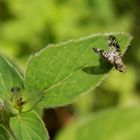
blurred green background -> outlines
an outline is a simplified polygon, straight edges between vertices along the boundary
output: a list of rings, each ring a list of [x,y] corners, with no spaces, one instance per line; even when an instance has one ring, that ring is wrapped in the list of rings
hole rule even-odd
[[[0,0],[0,51],[8,56],[12,59],[16,60],[24,71],[26,66],[26,62],[31,54],[35,53],[45,46],[50,43],[58,43],[73,38],[77,38],[91,34],[101,32],[130,32],[134,38],[124,57],[125,64],[127,65],[127,69],[126,73],[120,73],[117,71],[112,71],[106,80],[92,93],[85,96],[75,103],[74,104],[64,108],[54,109],[45,110],[44,117],[47,127],[52,139],[57,131],[71,119],[78,117],[84,116],[93,112],[96,114],[97,111],[101,111],[107,108],[119,106],[123,107],[130,106],[138,105],[140,101],[140,46],[139,48],[140,42],[139,40],[140,36],[140,1],[138,0],[77,0]]]

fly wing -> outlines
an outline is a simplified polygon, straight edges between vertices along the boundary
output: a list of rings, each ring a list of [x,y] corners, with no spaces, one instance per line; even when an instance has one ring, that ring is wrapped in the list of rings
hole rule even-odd
[[[116,36],[110,35],[108,39],[108,41],[109,51],[113,51],[113,49],[115,53],[115,51],[121,53],[120,47],[115,37]]]
[[[99,48],[92,48],[92,50],[100,56],[102,56],[104,52],[105,51]]]

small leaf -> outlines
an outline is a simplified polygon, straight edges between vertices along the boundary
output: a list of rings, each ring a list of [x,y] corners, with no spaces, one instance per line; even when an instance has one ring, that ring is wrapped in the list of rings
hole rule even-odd
[[[36,91],[32,92],[28,92],[27,91],[23,92],[24,96],[23,94],[23,99],[25,102],[22,107],[21,112],[24,112],[31,111],[33,107],[34,107],[42,100],[43,96],[43,94],[40,94],[42,93]]]
[[[4,56],[0,55],[0,97],[4,99],[6,98],[6,95],[7,97],[12,87],[18,86],[22,88],[23,86],[22,76],[18,69],[6,58]]]
[[[17,115],[19,112],[13,105],[11,101],[9,100],[5,100],[5,106],[8,112],[9,112],[13,115]]]
[[[47,140],[49,139],[47,131],[43,122],[35,111],[30,111],[32,112],[23,113],[16,116],[12,118],[11,118],[10,122],[10,126],[13,132],[17,138],[19,140]]]
[[[66,128],[63,129],[58,135],[55,140],[65,140],[63,139],[70,140],[115,140],[140,140],[140,134],[139,130],[140,122],[140,108],[138,107],[131,107],[133,108],[118,109],[110,110],[102,112],[96,115],[94,114],[90,116],[88,116],[81,120],[74,123]]]
[[[0,140],[8,140],[9,136],[8,131],[1,123],[0,125]]]
[[[71,40],[67,42],[56,45],[50,45],[41,51],[30,58],[27,68],[25,76],[25,87],[30,90],[38,90],[44,92],[45,95],[43,101],[40,103],[46,107],[53,107],[60,106],[71,103],[84,94],[88,93],[96,87],[104,78],[111,68],[110,64],[99,58],[99,56],[94,52],[92,50],[93,47],[98,47],[107,50],[108,48],[108,38],[109,34],[96,34],[98,35],[93,35],[76,40]],[[122,53],[124,53],[132,38],[129,34],[122,33],[114,34],[121,47]]]

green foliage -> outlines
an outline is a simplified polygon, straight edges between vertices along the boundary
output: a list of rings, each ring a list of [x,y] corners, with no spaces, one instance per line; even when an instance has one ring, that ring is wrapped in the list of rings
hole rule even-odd
[[[4,126],[0,124],[0,140],[7,140],[9,137],[8,131]]]
[[[18,86],[22,88],[23,88],[23,85],[22,76],[17,67],[12,64],[7,58],[1,55],[0,58],[0,98],[1,98],[5,99],[7,95],[8,97],[9,95],[9,93],[13,87]]]
[[[18,0],[2,0],[4,4],[3,13],[7,14],[7,20],[1,21],[0,28],[1,34],[0,43],[1,49],[5,54],[5,51],[9,55],[24,59],[32,53],[35,52],[49,43],[53,43],[62,41],[70,38],[82,36],[94,33],[103,32],[113,32],[111,31],[117,32],[128,31],[131,26],[133,21],[131,17],[126,15],[117,16],[113,8],[113,4],[111,0],[101,1],[103,0],[86,0],[88,1],[82,0],[66,0],[65,2],[62,0],[40,0],[42,1],[36,0],[32,1]],[[23,62],[26,63],[25,59]]]
[[[48,46],[40,52],[31,57],[28,64],[27,69],[25,76],[25,85],[28,90],[33,90],[35,89],[44,92],[44,98],[41,104],[44,104],[44,107],[52,107],[61,106],[66,104],[71,103],[84,94],[88,93],[94,89],[104,77],[109,70],[111,66],[106,63],[102,63],[105,62],[100,60],[96,53],[93,52],[92,49],[94,46],[99,47],[105,50],[109,47],[107,45],[108,34],[99,34],[97,35],[92,35],[88,37],[82,38],[78,40],[72,40],[62,44],[58,45],[52,45]],[[128,34],[115,34],[115,35],[121,46],[122,51],[124,51],[128,45],[131,39],[131,38]]]
[[[24,140],[35,140],[33,139],[42,140],[47,140],[49,139],[48,134],[42,120],[40,118],[36,112],[32,111],[31,112],[27,112],[27,113],[20,114],[12,118],[11,117],[10,125],[13,132],[17,138],[17,139]]]
[[[70,103],[80,97],[80,100],[71,106],[70,105],[71,110],[75,112],[74,118],[84,116],[84,117],[92,111],[96,116],[96,111],[101,110],[108,107],[123,106],[123,107],[132,106],[139,103],[140,99],[140,79],[139,75],[140,67],[140,44],[139,40],[140,32],[140,13],[139,6],[140,4],[138,0],[119,0],[115,1],[109,0],[104,1],[102,0],[27,0],[0,0],[0,51],[2,52],[11,58],[17,59],[24,69],[26,61],[31,54],[36,52],[49,43],[57,43],[72,38],[79,38],[79,36],[86,36],[93,33],[104,32],[130,32],[134,37],[134,41],[127,51],[123,58],[127,68],[124,74],[114,71],[112,71],[102,84],[102,85],[91,93],[84,96],[80,96],[86,93],[73,94],[73,96],[66,92],[64,97],[59,94],[53,96],[51,90],[43,95],[42,93],[46,88],[46,84],[40,83],[44,87],[43,91],[39,86],[39,92],[37,84],[35,84],[35,90],[33,90],[33,86],[27,90],[23,89],[22,75],[16,67],[4,57],[0,58],[0,72],[2,72],[5,78],[6,83],[3,82],[3,78],[0,74],[0,97],[9,111],[14,115],[15,115],[21,112],[31,111],[33,107],[42,115],[42,107],[54,107],[55,105],[60,106]],[[20,111],[8,101],[4,99],[8,98],[11,99],[12,93],[9,88],[17,86],[22,87],[18,98],[22,97],[25,102]],[[107,44],[103,43],[92,47],[106,48]],[[9,123],[7,109],[4,113],[6,117],[4,120]],[[91,57],[99,58],[92,50],[90,53]],[[118,35],[117,40],[121,43],[121,47],[124,49],[122,41]],[[102,68],[107,66],[109,71],[109,65],[104,63],[103,62]],[[69,101],[65,98],[70,96],[71,97]],[[4,119],[0,115],[0,121]],[[53,45],[56,46],[60,46],[63,44]],[[36,65],[35,69],[40,69]],[[63,88],[58,86],[58,90]],[[56,98],[56,101],[52,98],[52,96]],[[107,42],[107,39],[102,39],[106,42]],[[52,80],[51,82],[52,86],[54,84]],[[40,102],[39,106],[34,106],[39,103]],[[97,61],[97,65],[101,62]],[[96,75],[88,75],[91,77]],[[73,87],[69,90],[73,91]],[[48,65],[49,62],[44,62]],[[62,103],[59,104],[59,99]],[[58,73],[56,69],[56,76]],[[36,83],[39,83],[38,79]],[[0,135],[3,130],[3,126],[2,129]],[[72,130],[67,133],[71,133]],[[31,58],[35,59],[34,56]],[[104,73],[102,77],[104,77]],[[52,127],[58,126],[56,125]]]
[[[48,139],[48,135],[43,124],[41,120],[35,111],[32,111],[34,106],[37,106],[38,102],[42,108],[47,107],[55,107],[65,105],[73,102],[77,99],[82,95],[88,93],[101,83],[101,82],[112,67],[112,66],[99,57],[92,49],[94,46],[99,47],[105,50],[108,48],[108,42],[107,42],[109,34],[97,34],[81,38],[82,39],[68,41],[57,45],[50,45],[43,49],[39,52],[30,58],[27,66],[26,73],[25,72],[23,82],[22,77],[19,71],[5,58],[1,56],[0,62],[1,66],[0,70],[2,79],[1,81],[2,85],[3,92],[0,92],[1,102],[0,106],[1,112],[0,117],[5,119],[3,124],[7,126],[8,131],[10,135],[14,139],[19,139],[23,140],[28,139],[36,139],[41,140]],[[123,33],[111,33],[116,37],[121,47],[123,53],[124,53],[132,38],[129,34]],[[11,117],[4,116],[5,114],[2,112],[6,112]],[[8,71],[6,74],[4,70]]]
[[[132,140],[136,139],[139,140],[140,138],[139,128],[140,122],[140,110],[139,105],[138,107],[124,108],[111,109],[103,112],[98,113],[95,115],[93,114],[84,118],[85,119],[78,120],[71,125],[63,129],[56,139],[57,140],[65,140],[63,139],[72,140],[85,140],[89,139],[94,140]]]

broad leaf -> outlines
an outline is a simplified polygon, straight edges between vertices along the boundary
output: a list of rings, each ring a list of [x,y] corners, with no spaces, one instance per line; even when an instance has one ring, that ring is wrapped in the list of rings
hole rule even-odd
[[[56,138],[56,140],[65,140],[63,139],[70,140],[140,140],[140,134],[139,130],[140,124],[140,108],[138,107],[134,108],[133,106],[133,108],[121,109],[117,109],[105,111],[100,113],[96,115],[94,114],[78,121],[73,124],[74,125],[68,126],[61,131]]]
[[[6,58],[4,56],[0,55],[0,97],[3,98],[7,98],[5,97],[9,95],[8,94],[10,91],[12,87],[18,86],[22,88],[23,86],[22,76],[18,69]]]
[[[96,34],[98,35],[93,35],[76,40],[71,40],[67,42],[56,45],[50,45],[38,53],[32,56],[29,61],[28,64],[25,76],[25,87],[29,90],[38,90],[44,92],[45,95],[41,105],[44,105],[44,107],[51,107],[60,106],[71,103],[84,94],[88,93],[96,87],[101,81],[109,71],[111,68],[110,64],[109,64],[102,59],[100,59],[98,55],[94,52],[92,50],[93,47],[98,47],[107,50],[108,48],[108,38],[109,34]],[[122,53],[124,53],[132,38],[129,34],[122,33],[114,34],[121,47]]]
[[[36,112],[32,111],[31,112],[23,113],[16,116],[12,118],[11,117],[10,125],[12,130],[17,138],[17,140],[47,140],[49,139],[47,131],[43,122],[40,118]]]
[[[1,123],[0,125],[0,140],[8,140],[9,136],[8,131]]]

